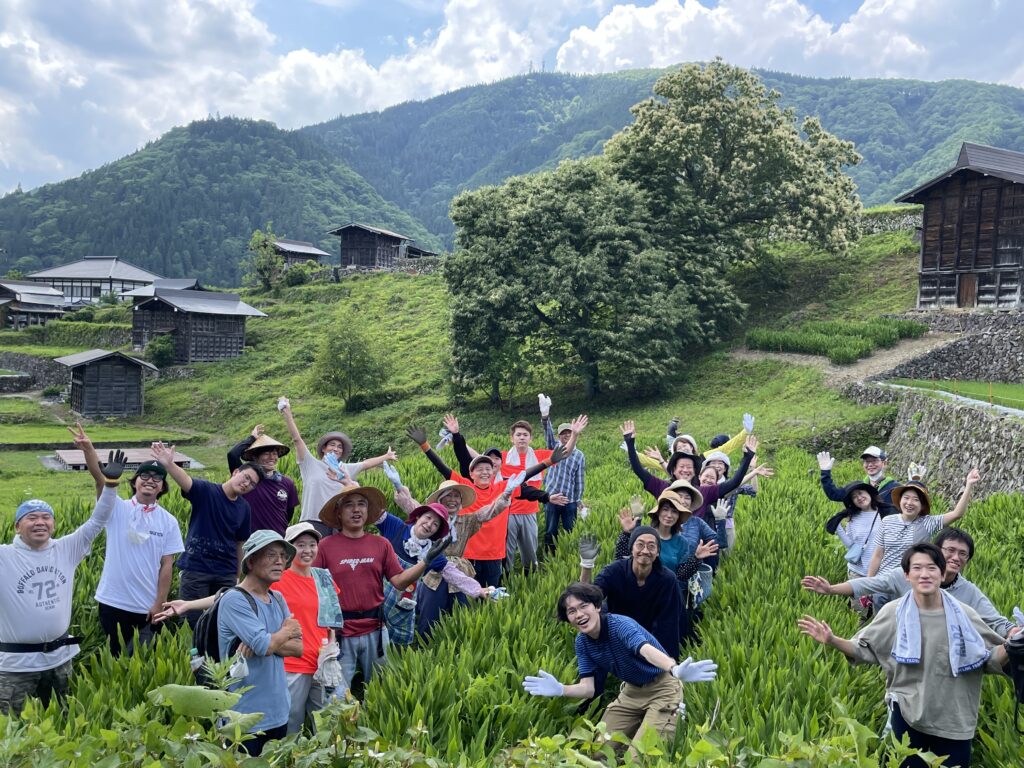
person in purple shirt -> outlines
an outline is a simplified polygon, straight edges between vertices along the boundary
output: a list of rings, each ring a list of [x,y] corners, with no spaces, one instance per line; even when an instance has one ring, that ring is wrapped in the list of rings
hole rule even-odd
[[[152,457],[166,470],[168,475],[180,487],[182,495],[192,506],[184,545],[186,549],[175,562],[180,570],[179,599],[194,600],[214,594],[220,589],[234,586],[239,579],[243,545],[251,533],[250,507],[242,496],[256,487],[262,479],[262,469],[254,463],[246,463],[234,470],[227,481],[221,484],[193,478],[174,462],[175,447],[158,442],[152,444]],[[185,617],[193,631],[199,616],[199,611],[190,611]]]
[[[252,531],[264,529],[272,530],[283,536],[291,523],[296,508],[299,504],[299,497],[294,480],[277,470],[278,460],[289,452],[289,448],[265,434],[263,424],[256,424],[250,435],[234,446],[227,454],[229,470],[233,471],[246,462],[258,464],[264,476],[257,486],[243,495],[251,510],[251,527]]]

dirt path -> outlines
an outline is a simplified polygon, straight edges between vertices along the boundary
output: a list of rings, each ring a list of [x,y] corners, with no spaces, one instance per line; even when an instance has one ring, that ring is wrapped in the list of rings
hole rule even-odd
[[[904,361],[923,355],[960,337],[955,334],[929,332],[920,338],[905,340],[893,347],[879,350],[870,356],[850,365],[833,365],[824,357],[803,354],[767,352],[742,349],[735,350],[730,354],[735,360],[775,360],[795,365],[808,365],[821,369],[825,374],[825,383],[829,386],[838,389],[854,381],[860,381],[891,369]]]

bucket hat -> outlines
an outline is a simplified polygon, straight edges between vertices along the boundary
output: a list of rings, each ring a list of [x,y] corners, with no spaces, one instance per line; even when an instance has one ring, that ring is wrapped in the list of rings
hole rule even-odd
[[[449,518],[449,514],[446,508],[440,503],[423,504],[415,509],[408,515],[407,523],[414,524],[425,513],[430,512],[436,515],[440,518],[441,524],[433,536],[430,536],[431,540],[436,541],[447,535],[450,529]]]
[[[318,440],[316,449],[318,457],[322,459],[324,454],[324,448],[327,442],[331,440],[339,440],[343,446],[341,459],[344,460],[348,458],[352,451],[352,440],[344,433],[335,431],[326,433]]]
[[[251,534],[243,545],[241,566],[243,574],[248,573],[246,564],[249,558],[273,543],[280,543],[284,546],[288,562],[292,560],[296,553],[295,547],[277,532],[266,529],[260,529]]]

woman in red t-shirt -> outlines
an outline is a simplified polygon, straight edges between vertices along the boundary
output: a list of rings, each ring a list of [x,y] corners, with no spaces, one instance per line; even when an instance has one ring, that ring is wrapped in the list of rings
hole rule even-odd
[[[321,534],[308,522],[301,522],[288,528],[284,538],[296,548],[296,555],[280,580],[270,587],[282,595],[292,615],[299,623],[302,629],[303,653],[301,657],[286,658],[284,663],[291,704],[287,733],[299,733],[307,716],[312,720],[312,712],[323,708],[333,692],[328,690],[314,678],[321,650],[325,644],[334,642],[334,630],[319,625],[320,601],[315,574],[312,564],[317,555]],[[331,577],[323,581],[330,584],[336,596],[339,590]]]

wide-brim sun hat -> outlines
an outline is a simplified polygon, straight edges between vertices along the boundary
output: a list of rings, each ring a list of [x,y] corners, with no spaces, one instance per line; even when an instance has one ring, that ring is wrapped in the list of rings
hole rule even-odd
[[[430,512],[438,516],[441,522],[437,532],[429,538],[435,541],[447,535],[450,531],[449,516],[447,509],[440,503],[423,504],[415,509],[408,515],[407,523],[414,524],[425,513]]]
[[[331,440],[337,440],[341,442],[343,446],[341,459],[344,460],[348,458],[352,451],[352,442],[348,435],[342,432],[335,431],[326,433],[318,440],[316,450],[319,458],[323,458],[325,444]]]
[[[681,434],[672,439],[672,446],[674,450],[676,445],[680,441],[686,441],[697,451],[698,448],[696,439],[691,435],[685,434]]]
[[[852,502],[852,497],[853,493],[859,490],[868,493],[871,498],[871,506],[877,509],[878,501],[878,490],[870,484],[862,481],[855,481],[843,487],[843,503],[848,509],[859,512],[859,508],[855,507]]]
[[[306,534],[312,534],[318,541],[322,539],[322,534],[308,521],[302,521],[287,528],[284,537],[287,542],[292,542],[300,536]]]
[[[678,494],[681,491],[687,491],[691,496],[691,511],[695,511],[704,505],[704,498],[702,492],[690,482],[686,480],[674,480],[666,490],[674,492]]]
[[[918,493],[922,503],[922,514],[928,515],[931,514],[931,505],[930,494],[926,486],[922,483],[918,481],[908,481],[902,485],[898,486],[892,490],[891,495],[892,502],[898,511],[902,511],[900,504],[902,497],[906,491],[913,490]]]
[[[289,447],[272,438],[264,434],[256,438],[252,445],[242,453],[241,458],[245,461],[251,461],[255,459],[256,455],[264,449],[277,448],[278,456],[280,457],[285,455],[291,451]]]
[[[384,494],[374,486],[352,486],[343,490],[328,500],[321,509],[319,513],[319,519],[325,524],[340,531],[341,527],[339,504],[348,496],[359,495],[363,496],[368,502],[368,510],[367,519],[363,526],[375,523],[385,509],[387,504]]]
[[[447,480],[442,482],[436,490],[427,497],[424,503],[428,505],[436,503],[440,503],[439,499],[449,491],[456,491],[461,495],[463,508],[471,506],[477,499],[476,491],[470,486],[451,480]]]
[[[689,461],[693,467],[695,476],[699,474],[701,467],[701,461],[699,456],[684,452],[678,451],[671,454],[668,460],[666,467],[669,476],[673,478],[675,468],[679,461]]]
[[[266,529],[261,529],[252,533],[243,545],[242,550],[241,568],[243,573],[247,573],[246,564],[249,559],[263,549],[274,543],[281,543],[286,551],[287,560],[290,564],[296,553],[295,547],[277,532]]]
[[[664,490],[658,497],[654,506],[648,511],[648,515],[656,520],[661,507],[663,503],[668,503],[680,514],[692,512],[690,508],[680,497],[676,492],[669,490]]]

